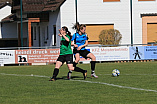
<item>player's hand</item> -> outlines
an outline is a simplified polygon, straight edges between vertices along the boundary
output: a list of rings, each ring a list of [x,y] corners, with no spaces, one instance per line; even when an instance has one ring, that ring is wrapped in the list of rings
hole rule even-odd
[[[58,36],[62,37],[62,34],[58,34]]]
[[[78,47],[78,45],[74,44],[74,47]]]
[[[82,47],[80,45],[77,49],[77,50],[81,50]]]

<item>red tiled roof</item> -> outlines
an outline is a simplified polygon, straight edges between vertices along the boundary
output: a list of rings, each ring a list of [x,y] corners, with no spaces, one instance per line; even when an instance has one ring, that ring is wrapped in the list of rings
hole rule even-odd
[[[55,11],[59,6],[60,8],[60,5],[64,3],[65,0],[50,0],[44,7],[43,11]]]
[[[12,5],[8,2],[2,2],[4,3],[0,3],[0,9],[6,6],[7,5]]]
[[[23,12],[26,13],[36,12],[49,11],[54,11],[58,9],[66,0],[23,0]],[[20,5],[16,6],[12,6],[14,7],[11,9],[16,10],[20,10]]]
[[[23,6],[23,13],[35,13],[47,11],[55,11],[67,0],[22,0]],[[0,22],[5,22],[14,21],[12,20],[16,19],[16,15],[12,14],[8,16],[1,20],[3,21]],[[15,5],[17,6],[12,6],[12,10],[20,10],[20,5]],[[14,0],[13,1],[14,3]]]
[[[23,12],[27,13],[27,12],[31,13],[29,12],[41,12],[44,8],[44,1],[46,0],[23,0]]]

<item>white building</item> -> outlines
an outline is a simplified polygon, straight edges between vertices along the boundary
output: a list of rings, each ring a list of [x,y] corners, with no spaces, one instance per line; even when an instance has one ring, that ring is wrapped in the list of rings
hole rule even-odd
[[[98,39],[93,35],[99,35],[100,31],[96,31],[96,29],[101,27],[96,25],[113,25],[113,28],[119,30],[122,35],[122,40],[121,44],[131,44],[131,15],[130,2],[131,0],[81,0],[77,0],[78,10],[78,21],[82,24],[87,24],[87,33],[89,32],[88,29],[89,27],[90,33],[94,33],[96,34],[92,34],[92,38],[89,33],[89,39],[91,38],[91,41],[95,41]],[[133,34],[132,32],[133,38],[133,44],[146,44],[150,42],[153,42],[153,40],[157,40],[157,16],[153,14],[157,13],[157,1],[155,0],[132,0],[132,28]],[[67,0],[61,7],[60,11],[61,16],[62,26],[68,24],[68,27],[71,27],[72,23],[75,23],[75,0]],[[147,20],[148,23],[154,23],[149,25],[150,28],[147,31],[143,28],[148,28],[146,23],[144,25],[142,21],[145,21],[146,16],[150,20]],[[143,14],[151,14],[149,15],[143,15],[143,17],[140,16]],[[155,20],[153,22],[152,18],[153,19]],[[92,26],[94,27],[92,29],[91,25]]]
[[[17,46],[17,37],[16,33],[17,35],[16,31],[17,33],[16,25],[15,23],[9,24],[11,23],[6,23],[2,22],[4,18],[8,16],[9,15],[11,15],[11,4],[9,2],[5,2],[5,3],[0,4],[0,47],[9,47],[10,45],[15,46]]]
[[[87,24],[87,33],[89,37],[89,44],[98,44],[99,35],[101,30],[113,28],[119,30],[122,35],[122,39],[121,44],[131,44],[131,34],[132,38],[133,44],[145,44],[154,42],[157,38],[157,0],[77,0],[77,17],[80,24]],[[34,1],[36,0],[29,1],[25,0],[23,4],[23,30],[24,46],[60,46],[60,38],[57,34],[59,29],[63,26],[67,26],[72,33],[76,32],[71,28],[76,22],[75,0],[65,0],[47,1],[47,4],[44,4],[41,2],[46,0],[40,0]],[[10,22],[10,24],[16,23],[16,27],[17,31],[12,33],[17,33],[16,37],[20,42],[20,20],[15,20],[14,22]],[[17,18],[21,18],[19,13],[20,8],[17,9],[15,4],[12,8]],[[131,21],[131,6],[130,1],[132,1],[132,23]],[[44,9],[39,10],[39,4],[43,6]],[[33,17],[36,21],[31,20]],[[131,30],[131,23],[133,28]],[[41,19],[44,18],[44,21]],[[34,5],[34,7],[30,6]],[[19,5],[19,3],[16,4]],[[45,15],[45,17],[42,16]],[[31,30],[30,28],[31,25]],[[132,35],[131,33],[132,30]]]
[[[3,4],[1,4],[0,7],[0,31],[1,31],[1,27],[1,23],[2,19],[11,14],[11,6],[8,5],[10,4],[5,3]],[[2,38],[2,32],[1,32],[0,33],[0,38]]]

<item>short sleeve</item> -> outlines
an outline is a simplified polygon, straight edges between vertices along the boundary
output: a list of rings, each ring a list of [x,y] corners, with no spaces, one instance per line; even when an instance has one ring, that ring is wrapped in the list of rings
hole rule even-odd
[[[87,34],[85,34],[86,36],[86,40],[88,40],[89,39]]]
[[[72,42],[75,38],[75,34],[77,33],[74,33],[71,40]]]
[[[70,36],[68,35],[65,36],[68,37],[70,40]]]

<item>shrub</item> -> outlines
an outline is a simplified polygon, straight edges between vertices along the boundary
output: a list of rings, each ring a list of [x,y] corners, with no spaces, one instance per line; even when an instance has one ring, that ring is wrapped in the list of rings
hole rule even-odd
[[[122,40],[122,35],[121,34],[118,30],[114,29],[110,29],[108,30],[102,30],[99,36],[99,43],[103,45],[116,45],[120,44],[121,38]]]

